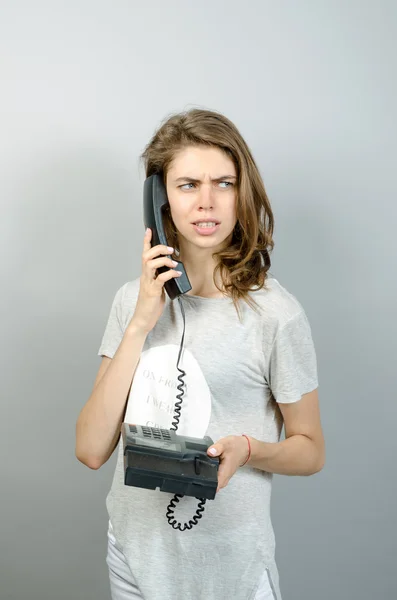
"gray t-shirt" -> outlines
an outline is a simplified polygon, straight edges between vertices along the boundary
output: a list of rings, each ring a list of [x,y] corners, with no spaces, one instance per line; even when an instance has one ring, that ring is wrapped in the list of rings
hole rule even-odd
[[[205,298],[188,295],[182,297],[186,318],[186,331],[180,366],[186,373],[182,409],[178,433],[198,437],[209,435],[214,443],[224,436],[246,434],[262,441],[276,442],[280,439],[282,420],[278,404],[295,402],[318,386],[316,354],[307,317],[299,301],[274,278],[267,278],[265,289],[250,293],[261,308],[260,314],[241,301],[242,322],[229,298]],[[202,518],[191,530],[181,532],[172,528],[166,518],[166,509],[173,495],[124,485],[123,444],[120,438],[115,474],[106,502],[111,526],[145,600],[252,600],[265,570],[271,580],[277,600],[281,600],[278,571],[275,560],[275,540],[270,514],[272,474],[245,466],[239,469],[226,487],[217,494],[214,500],[207,500]],[[124,422],[166,428],[171,427],[176,399],[179,372],[176,367],[183,328],[183,321],[179,303],[167,298],[162,316],[147,337],[130,390]],[[123,285],[116,293],[98,355],[113,358],[134,311],[139,290],[139,278]],[[175,518],[182,523],[191,519],[196,512],[198,500],[185,496],[175,508]]]

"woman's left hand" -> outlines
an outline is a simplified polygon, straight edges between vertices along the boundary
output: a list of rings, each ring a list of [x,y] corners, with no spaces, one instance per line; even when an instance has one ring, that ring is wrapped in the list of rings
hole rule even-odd
[[[220,463],[218,470],[218,485],[217,492],[226,486],[239,467],[245,463],[249,454],[249,448],[247,439],[243,436],[232,435],[222,438],[207,449],[207,454],[212,457],[219,457]]]

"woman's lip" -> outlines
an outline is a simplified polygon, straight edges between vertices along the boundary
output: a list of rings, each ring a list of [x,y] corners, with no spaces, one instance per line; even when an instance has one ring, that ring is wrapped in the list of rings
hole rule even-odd
[[[219,224],[218,222],[215,226],[209,227],[200,227],[194,223],[192,224],[196,232],[200,235],[210,235],[212,234],[219,229]]]

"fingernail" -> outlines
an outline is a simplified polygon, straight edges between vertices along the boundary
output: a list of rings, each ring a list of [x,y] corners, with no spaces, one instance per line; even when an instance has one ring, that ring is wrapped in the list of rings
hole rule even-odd
[[[173,253],[174,252],[174,248],[170,247],[167,247],[167,251],[168,249],[169,253]]]
[[[178,262],[176,261],[172,261],[173,266],[177,266],[178,264]]]
[[[213,456],[217,454],[217,450],[215,448],[211,448],[209,451],[210,454],[213,455]]]

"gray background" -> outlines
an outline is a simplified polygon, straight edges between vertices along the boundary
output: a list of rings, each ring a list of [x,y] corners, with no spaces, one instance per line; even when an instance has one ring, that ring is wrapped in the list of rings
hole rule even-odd
[[[86,0],[20,2],[2,0],[0,17],[1,71],[1,310],[2,320],[1,433],[1,549],[0,592],[1,600],[104,600],[108,598],[105,497],[110,486],[115,456],[96,473],[81,465],[74,456],[75,421],[88,397],[100,362],[97,352],[115,292],[121,284],[138,276],[143,232],[141,205],[143,174],[137,158],[157,125],[169,112],[197,106],[221,110],[238,125],[258,161],[275,212],[276,226],[272,273],[303,303],[310,320],[318,354],[322,416],[327,443],[327,467],[313,478],[274,477],[273,513],[284,600],[367,600],[396,598],[396,393],[395,389],[396,227],[396,71],[396,4],[391,1],[188,1],[149,2]]]

